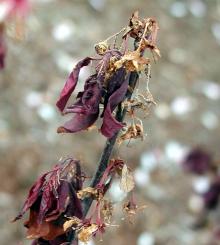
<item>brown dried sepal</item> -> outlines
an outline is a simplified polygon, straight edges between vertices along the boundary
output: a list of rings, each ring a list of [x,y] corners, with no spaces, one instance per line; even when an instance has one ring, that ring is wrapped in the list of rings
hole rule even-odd
[[[86,226],[82,226],[82,228],[81,229],[77,231],[78,235],[78,239],[82,242],[87,243],[92,237],[95,232],[97,232],[98,228],[98,225],[94,223],[90,224],[91,225],[84,227]]]
[[[100,55],[104,55],[107,50],[108,50],[109,46],[107,42],[106,41],[102,41],[102,42],[97,43],[95,46],[96,53]]]
[[[70,219],[66,221],[63,225],[63,228],[65,232],[71,228],[74,227],[78,226],[81,222],[81,220],[79,218],[75,217],[71,217]]]
[[[135,11],[132,15],[132,17],[130,19],[128,27],[127,27],[124,35],[123,36],[124,39],[127,35],[129,35],[134,38],[136,39],[139,38],[141,32],[143,32],[144,26],[144,22],[139,19],[139,15],[138,11]]]
[[[118,69],[122,67],[123,65],[126,69],[126,70],[131,72],[135,71],[139,72],[145,70],[146,66],[146,65],[150,63],[150,59],[146,58],[140,55],[142,54],[137,50],[135,51],[129,51],[119,60],[115,62],[115,67]]]
[[[123,141],[127,140],[141,138],[139,139],[144,140],[144,135],[143,126],[141,124],[135,123],[137,124],[132,124],[132,125],[128,127],[124,134],[120,135],[118,139],[117,138],[117,143],[120,145]]]
[[[97,189],[91,187],[87,187],[77,192],[77,197],[82,200],[85,198],[89,197],[96,198],[94,199],[98,198],[98,194],[99,194]]]

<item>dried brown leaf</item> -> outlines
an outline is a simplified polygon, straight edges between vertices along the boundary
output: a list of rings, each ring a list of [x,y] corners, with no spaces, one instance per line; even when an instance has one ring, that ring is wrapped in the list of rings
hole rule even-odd
[[[77,197],[82,200],[83,199],[87,197],[94,196],[95,198],[98,194],[98,193],[97,189],[91,187],[87,187],[77,192]]]
[[[135,184],[133,175],[131,171],[129,169],[125,163],[122,170],[121,182],[120,185],[121,189],[125,192],[129,192],[134,189]]]
[[[122,67],[123,66],[129,71],[138,71],[136,72],[142,71],[145,69],[146,65],[150,63],[150,59],[146,58],[141,56],[141,53],[137,50],[135,51],[130,51],[125,54],[121,59],[115,62],[115,67],[118,69]]]
[[[141,138],[143,141],[144,137],[143,127],[142,125],[137,123],[137,124],[132,125],[128,127],[124,134],[120,135],[118,139],[117,138],[117,143],[120,145],[123,141],[133,139]]]
[[[93,223],[94,224],[92,224],[87,227],[82,227],[80,231],[78,233],[78,239],[83,242],[86,243],[90,240],[94,232],[96,232],[98,229],[98,225]]]
[[[79,218],[75,217],[71,218],[71,219],[66,221],[63,225],[63,228],[65,232],[70,228],[73,226],[78,225],[81,221]]]

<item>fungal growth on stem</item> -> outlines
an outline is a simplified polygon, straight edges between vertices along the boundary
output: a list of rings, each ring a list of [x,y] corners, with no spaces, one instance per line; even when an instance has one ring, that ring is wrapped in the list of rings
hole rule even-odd
[[[24,224],[28,229],[28,237],[34,240],[33,244],[78,244],[79,240],[86,243],[94,236],[105,231],[107,227],[111,225],[114,205],[105,195],[111,185],[113,178],[120,178],[120,187],[127,195],[128,200],[122,206],[124,213],[130,218],[139,210],[145,208],[137,206],[133,192],[135,184],[131,169],[123,159],[111,158],[112,151],[115,143],[121,144],[125,141],[139,139],[144,140],[145,136],[142,120],[139,111],[145,116],[148,112],[150,106],[156,104],[149,89],[149,82],[151,75],[151,63],[156,61],[160,56],[160,52],[156,45],[158,25],[154,18],[140,18],[136,11],[130,19],[127,27],[123,28],[115,34],[95,45],[96,56],[92,57],[86,57],[78,62],[73,69],[64,85],[56,104],[62,115],[73,114],[72,118],[57,129],[57,133],[74,133],[91,128],[100,117],[102,121],[100,131],[107,139],[106,143],[95,173],[89,186],[85,186],[84,182],[85,176],[81,171],[80,162],[73,158],[62,161],[51,170],[40,177],[31,189],[22,210],[14,220],[20,219],[30,209],[30,219]],[[93,66],[93,72],[86,80],[84,84],[84,90],[78,93],[73,104],[67,104],[76,87],[81,69],[89,65]],[[141,73],[145,76],[143,89],[138,89],[138,80]],[[134,47],[128,47],[132,40]]]

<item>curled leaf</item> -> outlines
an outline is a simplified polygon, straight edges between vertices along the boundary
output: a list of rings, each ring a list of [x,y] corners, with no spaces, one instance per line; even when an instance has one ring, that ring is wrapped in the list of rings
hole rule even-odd
[[[142,140],[144,139],[143,126],[140,124],[136,123],[136,124],[129,126],[123,134],[119,136],[118,140],[117,138],[117,143],[120,145],[123,141],[133,139],[141,138]]]
[[[134,189],[135,184],[133,175],[129,169],[128,168],[126,164],[125,163],[122,169],[122,172],[120,185],[121,189],[125,192],[129,192]]]
[[[84,227],[84,225],[78,233],[78,239],[82,242],[87,243],[92,237],[93,233],[97,232],[98,228],[98,225],[93,223],[92,224],[88,225],[90,226]]]
[[[97,196],[98,194],[98,193],[97,189],[91,187],[87,187],[77,192],[77,197],[82,200],[83,199],[87,197],[93,196]]]
[[[108,101],[107,106],[104,112],[103,119],[103,123],[101,127],[101,133],[105,136],[109,138],[111,137],[121,129],[121,128],[125,125],[115,119],[112,114],[113,111],[116,107],[124,98],[128,88],[129,75],[127,75],[124,81],[120,87],[111,95]]]
[[[56,104],[60,111],[62,112],[64,109],[70,97],[76,86],[78,81],[79,73],[82,67],[85,66],[89,65],[90,61],[91,63],[92,58],[88,57],[87,57],[82,60],[78,62],[73,70],[70,74],[61,92],[60,97],[57,102]]]
[[[81,187],[81,181],[79,161],[69,158],[68,158],[55,166],[52,170],[46,173],[39,178],[32,187],[21,211],[14,221],[20,219],[30,209],[30,215],[28,220],[24,224],[27,229],[27,237],[30,239],[34,239],[53,240],[57,237],[64,234],[63,224],[66,220],[66,216],[69,217],[75,216],[81,219],[82,215],[82,208],[80,200],[77,197],[76,193]]]
[[[70,228],[79,224],[80,224],[81,220],[80,219],[76,217],[72,217],[71,219],[66,221],[63,225],[63,228],[65,232]]]
[[[72,133],[87,129],[88,128],[93,125],[96,120],[97,120],[99,113],[99,105],[101,98],[101,90],[94,76],[91,76],[87,81],[84,87],[84,91],[79,93],[78,96],[78,101],[71,106],[68,107],[64,112],[65,114],[70,113],[75,113],[75,114],[72,119],[65,123],[64,126],[58,128],[57,132],[60,133]]]
[[[136,72],[142,71],[145,69],[146,65],[150,63],[150,59],[143,57],[139,51],[137,50],[135,51],[130,51],[125,54],[121,59],[115,62],[115,67],[118,69],[123,66],[127,69],[126,70],[131,72],[134,71],[138,71]]]

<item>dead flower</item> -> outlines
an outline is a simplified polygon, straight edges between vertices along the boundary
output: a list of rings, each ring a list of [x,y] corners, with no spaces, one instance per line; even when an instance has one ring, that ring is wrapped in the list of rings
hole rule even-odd
[[[120,145],[123,141],[133,139],[142,138],[140,139],[144,140],[144,133],[142,124],[135,123],[137,124],[132,124],[132,125],[128,127],[124,134],[121,135],[117,140],[118,144]]]
[[[65,232],[70,228],[74,226],[76,226],[80,224],[81,222],[82,221],[78,218],[74,216],[75,217],[72,217],[63,224],[63,228]]]
[[[82,200],[85,198],[93,196],[91,197],[93,197],[97,198],[98,194],[98,190],[94,188],[90,187],[87,187],[77,192],[77,197]]]
[[[87,227],[83,226],[78,232],[78,239],[82,242],[86,243],[92,238],[93,234],[97,232],[98,230],[98,225],[94,223],[93,223],[88,226]]]
[[[146,66],[146,65],[150,63],[150,59],[145,57],[141,56],[141,53],[137,50],[133,51],[129,51],[119,60],[115,62],[115,67],[118,69],[122,67],[123,66],[125,67],[127,71],[137,71],[137,72],[145,70]]]
[[[82,206],[80,201],[77,197],[76,192],[82,188],[82,179],[78,176],[81,176],[80,162],[76,159],[68,158],[58,164],[51,170],[40,176],[31,188],[21,211],[13,221],[21,219],[27,211],[30,211],[29,219],[24,224],[27,229],[27,238],[32,239],[54,240],[61,235],[64,235],[63,225],[66,220],[66,216],[75,216],[81,219],[82,215]],[[69,172],[71,172],[71,177],[69,176]]]

